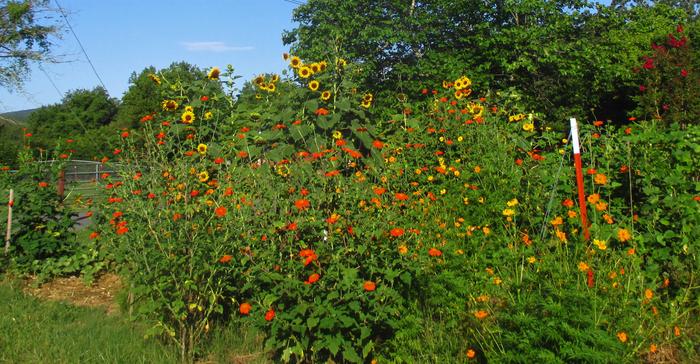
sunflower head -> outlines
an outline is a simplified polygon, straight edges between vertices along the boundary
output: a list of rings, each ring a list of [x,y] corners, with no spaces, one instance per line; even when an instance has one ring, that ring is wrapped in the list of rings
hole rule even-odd
[[[366,109],[370,107],[372,102],[371,100],[364,100],[361,102],[361,106]]]
[[[161,83],[161,82],[160,78],[156,75],[151,73],[151,74],[148,75],[149,79],[151,79],[155,84],[160,85]]]
[[[194,112],[194,110],[192,106],[186,106],[184,109],[185,111],[190,112]]]
[[[292,56],[290,62],[290,66],[293,68],[298,68],[302,66],[302,62],[300,58],[297,56]]]
[[[195,116],[193,112],[191,111],[185,111],[181,116],[181,121],[186,124],[192,124],[195,119]]]
[[[329,91],[323,91],[321,95],[321,99],[324,101],[325,101],[329,100],[331,96],[331,92]]]
[[[254,79],[254,83],[259,86],[265,82],[265,78],[261,75],[259,75]]]
[[[208,152],[207,151],[208,148],[206,144],[199,144],[197,147],[197,152],[198,150],[199,154],[204,155]]]
[[[207,75],[208,79],[213,80],[219,79],[220,74],[221,72],[219,68],[217,67],[213,67],[208,73]]]
[[[200,182],[205,182],[209,180],[209,176],[207,171],[203,171],[199,173],[198,174],[197,176]]]
[[[269,83],[267,86],[267,91],[271,93],[276,91],[276,85],[273,83]]]
[[[314,80],[308,84],[309,89],[313,91],[317,91],[320,85],[320,83],[318,81]]]
[[[321,71],[321,69],[320,64],[315,62],[316,63],[312,63],[309,67],[311,68],[312,72],[313,73],[317,73]]]
[[[311,76],[312,72],[311,68],[310,68],[306,66],[301,66],[298,71],[299,76],[302,78],[307,78]]]
[[[274,74],[273,74],[270,81],[272,83],[276,83],[278,82],[280,77],[278,76],[280,75]]]
[[[210,120],[213,116],[213,113],[211,111],[207,111],[204,115],[204,119],[206,120]]]
[[[179,105],[178,104],[175,100],[164,100],[162,103],[162,107],[164,111],[173,111],[177,109]]]
[[[319,64],[320,68],[321,73],[322,72],[326,70],[327,68],[327,62],[325,61],[321,61]]]
[[[289,53],[285,53],[287,52],[283,53],[283,57],[284,61],[287,61],[290,57]]]

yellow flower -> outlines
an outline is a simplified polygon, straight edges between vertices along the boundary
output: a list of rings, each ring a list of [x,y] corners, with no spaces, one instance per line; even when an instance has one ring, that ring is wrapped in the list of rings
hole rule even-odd
[[[307,78],[311,76],[312,72],[310,68],[306,66],[302,66],[298,69],[298,73],[301,78]]]
[[[579,262],[578,265],[578,269],[582,272],[587,272],[590,268],[588,264],[584,262]]]
[[[556,230],[555,232],[557,237],[560,241],[565,242],[567,241],[566,233],[560,230]]]
[[[628,338],[627,334],[623,331],[619,332],[616,335],[620,342],[624,343],[627,342]]]
[[[440,192],[441,196],[442,195],[446,194],[447,190],[445,189],[441,189]]]
[[[314,80],[308,84],[309,89],[313,91],[317,91],[320,85],[320,83],[318,81]]]
[[[462,137],[464,136],[459,136],[457,139],[458,142],[462,142],[464,138]]]
[[[219,78],[221,70],[217,67],[213,67],[208,73],[207,75],[208,79],[212,80],[217,79]]]
[[[329,91],[323,91],[321,95],[321,99],[324,101],[325,101],[329,100],[331,96],[331,92]]]
[[[551,220],[550,223],[551,225],[555,226],[555,227],[563,224],[563,220],[562,217],[558,216]]]
[[[201,171],[197,176],[200,182],[204,182],[208,181],[209,177],[208,172],[206,171]]]
[[[269,83],[267,86],[267,91],[271,93],[276,91],[276,85],[273,83]]]
[[[193,107],[188,105],[188,106],[185,107],[184,110],[190,112],[194,112],[194,108]]]
[[[511,216],[515,214],[515,211],[512,209],[507,208],[502,211],[502,214],[505,216]]]
[[[490,228],[485,226],[485,227],[482,228],[482,233],[483,231],[484,235],[489,235],[491,231]]]
[[[502,283],[502,279],[501,279],[498,277],[494,277],[494,284],[499,285]]]
[[[453,173],[456,177],[460,176],[460,172],[459,170],[455,170]]]
[[[270,82],[273,83],[277,83],[279,80],[280,76],[276,74],[273,74],[271,77]]]
[[[264,76],[260,75],[258,75],[254,80],[253,82],[258,86],[259,86],[263,85],[265,80]]]
[[[531,132],[534,130],[534,124],[530,123],[524,123],[522,127],[524,131]]]
[[[342,137],[342,133],[339,131],[335,131],[332,133],[332,137],[335,139],[341,139]]]
[[[404,245],[400,245],[402,246],[399,246],[398,251],[402,255],[407,253],[408,252],[408,248]]]
[[[608,205],[607,203],[603,201],[598,201],[600,202],[596,203],[595,207],[597,211],[604,211],[607,209]]]
[[[507,202],[507,206],[511,207],[515,206],[519,204],[519,200],[518,202],[517,198],[515,198]]]
[[[532,256],[527,259],[528,263],[533,264],[536,262],[536,258],[533,256]]]
[[[336,58],[336,66],[340,68],[342,68],[346,66],[347,65],[347,61],[346,60],[342,58],[338,58],[337,60]]]
[[[149,74],[148,76],[152,81],[158,85],[162,84],[160,79],[157,75],[153,74]]]
[[[195,117],[194,113],[190,111],[187,111],[183,113],[181,117],[182,122],[186,124],[192,124],[195,119]]]
[[[197,148],[197,150],[201,155],[205,155],[207,152],[208,147],[207,146],[206,144],[199,144]]]
[[[648,288],[644,290],[644,295],[647,300],[651,300],[652,299],[654,294],[652,290]]]
[[[595,175],[594,180],[595,184],[604,185],[607,183],[607,177],[603,174],[599,173]]]
[[[302,66],[302,62],[300,58],[297,56],[292,56],[290,62],[290,66],[295,69],[300,67]]]
[[[213,116],[213,113],[211,111],[207,111],[204,115],[204,119],[206,120],[210,120]]]
[[[602,250],[606,250],[607,248],[606,241],[602,240],[594,239],[593,243],[595,244],[598,249]]]
[[[175,100],[164,100],[162,103],[162,109],[165,111],[173,111],[177,109],[179,105],[178,104]]]

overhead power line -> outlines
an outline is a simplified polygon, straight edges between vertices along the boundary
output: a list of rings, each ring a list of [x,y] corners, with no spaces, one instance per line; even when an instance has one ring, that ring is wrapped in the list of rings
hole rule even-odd
[[[63,98],[63,94],[59,89],[51,77],[46,71],[40,63],[39,62],[38,66],[41,71],[42,71],[54,88],[61,98]]]
[[[87,53],[70,23],[63,9],[59,3],[58,0],[54,0],[57,6],[69,29],[73,35],[81,49],[84,55],[92,69],[95,75],[104,89],[107,90],[105,85],[98,73]]]
[[[297,0],[283,0],[283,1],[297,5],[305,5],[305,3],[301,1]]]

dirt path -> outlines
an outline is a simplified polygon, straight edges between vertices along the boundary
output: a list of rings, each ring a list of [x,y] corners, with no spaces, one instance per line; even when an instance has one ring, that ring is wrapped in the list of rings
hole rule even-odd
[[[43,284],[38,287],[33,287],[34,278],[30,279],[24,289],[24,292],[33,296],[43,299],[54,301],[61,301],[80,306],[96,308],[103,308],[109,314],[114,314],[118,312],[119,308],[116,302],[116,295],[120,291],[122,286],[120,278],[116,275],[110,273],[99,276],[91,286],[86,286],[82,279],[77,277],[58,278]]]

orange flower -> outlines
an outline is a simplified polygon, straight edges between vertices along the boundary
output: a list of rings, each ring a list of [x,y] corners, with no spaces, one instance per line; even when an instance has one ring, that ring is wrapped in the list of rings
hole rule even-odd
[[[408,199],[410,197],[406,194],[402,193],[396,193],[395,196],[396,199],[402,201],[404,201]]]
[[[404,229],[400,228],[394,228],[390,230],[390,235],[394,237],[399,237],[403,235],[404,233]]]
[[[607,209],[608,205],[607,203],[603,201],[599,201],[599,202],[595,204],[595,209],[598,211],[604,211]]]
[[[307,281],[304,282],[307,284],[312,284],[316,282],[320,279],[320,275],[318,273],[314,273],[309,276]]]
[[[644,295],[647,300],[651,300],[652,299],[654,294],[652,290],[647,288],[644,292]]]
[[[310,207],[310,203],[308,200],[304,199],[300,199],[295,202],[295,207],[299,210],[301,211],[309,208]]]
[[[624,343],[627,342],[628,338],[627,334],[623,331],[619,332],[618,331],[617,335],[616,335],[620,342]]]
[[[438,257],[442,255],[442,252],[439,250],[435,248],[430,248],[428,252],[428,254],[432,257]]]
[[[265,317],[265,319],[266,321],[270,321],[274,319],[275,315],[275,311],[271,308],[266,312]]]
[[[597,194],[593,194],[589,195],[587,199],[589,203],[593,204],[597,203],[600,199],[600,195],[596,193]]]
[[[565,199],[562,203],[563,206],[568,208],[572,208],[574,206],[574,202],[570,199]]]
[[[603,174],[601,173],[599,173],[595,175],[594,180],[595,184],[604,185],[607,183],[607,177]]]
[[[230,255],[223,255],[219,260],[219,262],[224,264],[230,262],[232,260],[232,256]]]
[[[629,241],[632,237],[629,231],[625,229],[618,229],[617,234],[618,239],[620,242],[624,242]]]
[[[372,281],[365,281],[363,285],[364,290],[369,292],[370,291],[374,291],[376,288],[376,284]]]
[[[316,115],[319,116],[324,116],[329,114],[329,111],[327,109],[323,108],[318,108],[315,112]]]
[[[41,189],[42,188],[48,187],[48,183],[46,182],[42,182],[44,181],[40,182],[39,181],[38,185]]]
[[[476,352],[472,349],[471,348],[466,351],[466,355],[468,359],[474,359],[476,356]]]
[[[382,149],[384,147],[384,143],[378,140],[374,140],[372,144],[373,144],[374,147],[378,149]]]
[[[252,307],[250,303],[244,302],[246,303],[242,303],[239,308],[239,312],[243,315],[247,315],[249,314]]]
[[[89,237],[91,239],[95,239],[99,237],[99,233],[97,232],[92,232]]]
[[[220,217],[224,217],[227,213],[227,211],[226,207],[220,206],[215,209],[215,212],[216,216]]]
[[[678,326],[674,326],[673,330],[674,336],[679,337],[680,337],[681,333],[681,331],[679,327]]]
[[[489,315],[487,311],[481,310],[477,310],[479,311],[474,312],[474,316],[478,319],[480,320],[485,318]]]
[[[653,343],[650,344],[650,350],[649,348],[650,353],[654,354],[655,353],[657,352],[657,345]]]
[[[308,266],[309,264],[315,260],[317,260],[317,256],[314,251],[315,250],[309,249],[304,249],[299,253],[300,257],[305,258],[304,266]]]
[[[381,195],[386,192],[386,189],[381,187],[375,187],[374,189],[373,187],[373,192],[378,195]]]
[[[401,245],[400,247],[399,245],[398,252],[403,255],[403,254],[407,254],[408,250],[407,246],[403,245]]]

